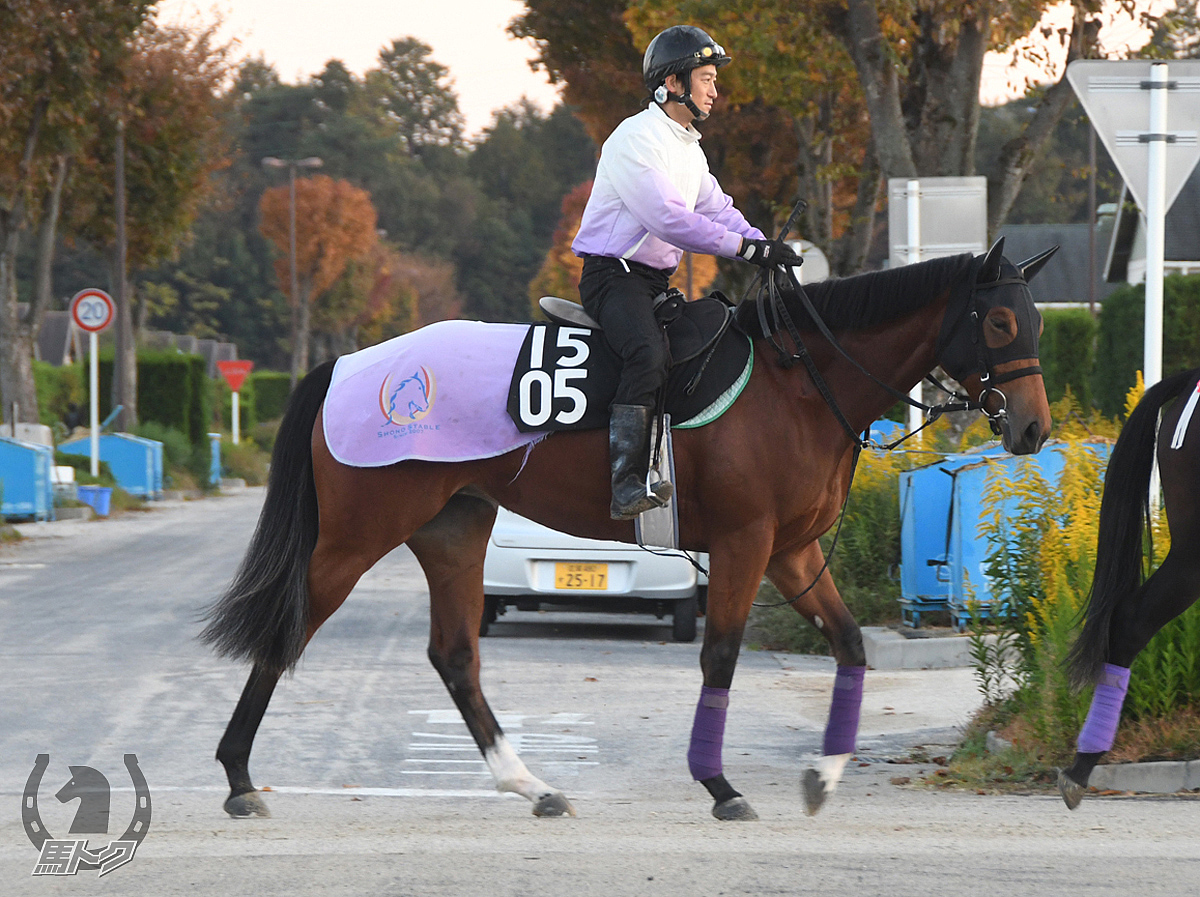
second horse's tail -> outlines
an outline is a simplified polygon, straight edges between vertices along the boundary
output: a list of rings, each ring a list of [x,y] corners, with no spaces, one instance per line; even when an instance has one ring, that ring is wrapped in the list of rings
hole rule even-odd
[[[1101,506],[1094,578],[1085,608],[1085,621],[1080,635],[1068,654],[1067,663],[1072,683],[1078,687],[1094,684],[1108,658],[1109,638],[1114,611],[1121,602],[1131,598],[1143,581],[1143,534],[1149,522],[1149,487],[1155,455],[1158,415],[1161,407],[1181,393],[1200,373],[1194,370],[1172,375],[1149,388],[1127,420],[1112,451],[1107,469]]]
[[[276,675],[294,667],[306,643],[308,620],[307,568],[318,536],[318,511],[311,451],[312,429],[331,382],[333,361],[318,366],[301,381],[290,399],[274,444],[266,496],[256,529],[237,574],[225,593],[205,611],[208,624],[199,637],[223,656],[249,661]]]

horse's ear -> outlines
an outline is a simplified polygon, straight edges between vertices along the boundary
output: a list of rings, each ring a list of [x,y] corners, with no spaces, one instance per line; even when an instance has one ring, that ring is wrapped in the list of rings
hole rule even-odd
[[[1055,245],[1049,249],[1017,265],[1021,272],[1023,279],[1028,283],[1042,268],[1056,252],[1060,249],[1060,245]]]
[[[988,251],[979,272],[977,279],[979,283],[987,283],[999,279],[1005,241],[1005,237],[999,237]]]

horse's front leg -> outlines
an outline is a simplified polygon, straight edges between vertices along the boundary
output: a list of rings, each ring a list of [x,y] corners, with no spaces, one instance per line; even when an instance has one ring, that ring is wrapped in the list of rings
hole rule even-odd
[[[836,789],[846,764],[855,750],[862,698],[866,662],[860,628],[844,604],[824,563],[819,543],[813,542],[806,546],[787,550],[772,557],[765,572],[784,597],[792,599],[791,606],[817,628],[829,641],[837,666],[830,711],[824,736],[822,756],[813,767],[805,771],[802,781],[807,813],[814,816]]]
[[[430,590],[431,628],[428,656],[450,693],[494,778],[497,790],[521,794],[533,804],[533,815],[545,817],[575,815],[574,809],[563,793],[533,776],[505,737],[480,688],[479,630],[483,612],[483,565],[487,542],[495,517],[495,509],[484,500],[460,493],[434,518],[409,539],[408,544],[424,570]]]
[[[723,774],[722,746],[730,688],[748,615],[764,571],[771,541],[770,534],[754,532],[713,545],[710,554],[711,567],[706,625],[701,657],[703,686],[695,714],[688,755],[689,768],[694,779],[703,785],[714,799],[713,816],[723,821],[749,821],[759,818],[744,797],[730,785]]]

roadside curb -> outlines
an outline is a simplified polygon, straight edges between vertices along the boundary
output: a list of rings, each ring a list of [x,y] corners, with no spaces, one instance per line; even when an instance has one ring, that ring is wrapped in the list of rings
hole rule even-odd
[[[894,630],[883,627],[862,627],[862,634],[868,667],[878,670],[920,669],[938,669],[970,666],[972,662],[969,636],[955,635],[915,638],[910,638]],[[996,636],[985,636],[993,642]]]
[[[1167,794],[1200,789],[1200,760],[1187,761],[1162,761],[1139,763],[1119,763],[1100,765],[1093,770],[1088,782],[1089,790]]]

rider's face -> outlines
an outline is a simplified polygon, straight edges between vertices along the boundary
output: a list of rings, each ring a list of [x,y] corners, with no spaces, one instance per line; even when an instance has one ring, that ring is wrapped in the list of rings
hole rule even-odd
[[[692,69],[690,87],[692,100],[700,111],[706,116],[712,111],[713,105],[718,95],[717,86],[717,69],[715,65],[709,64]],[[682,95],[684,91],[684,82],[678,75],[670,75],[666,80],[667,89],[677,95]]]

